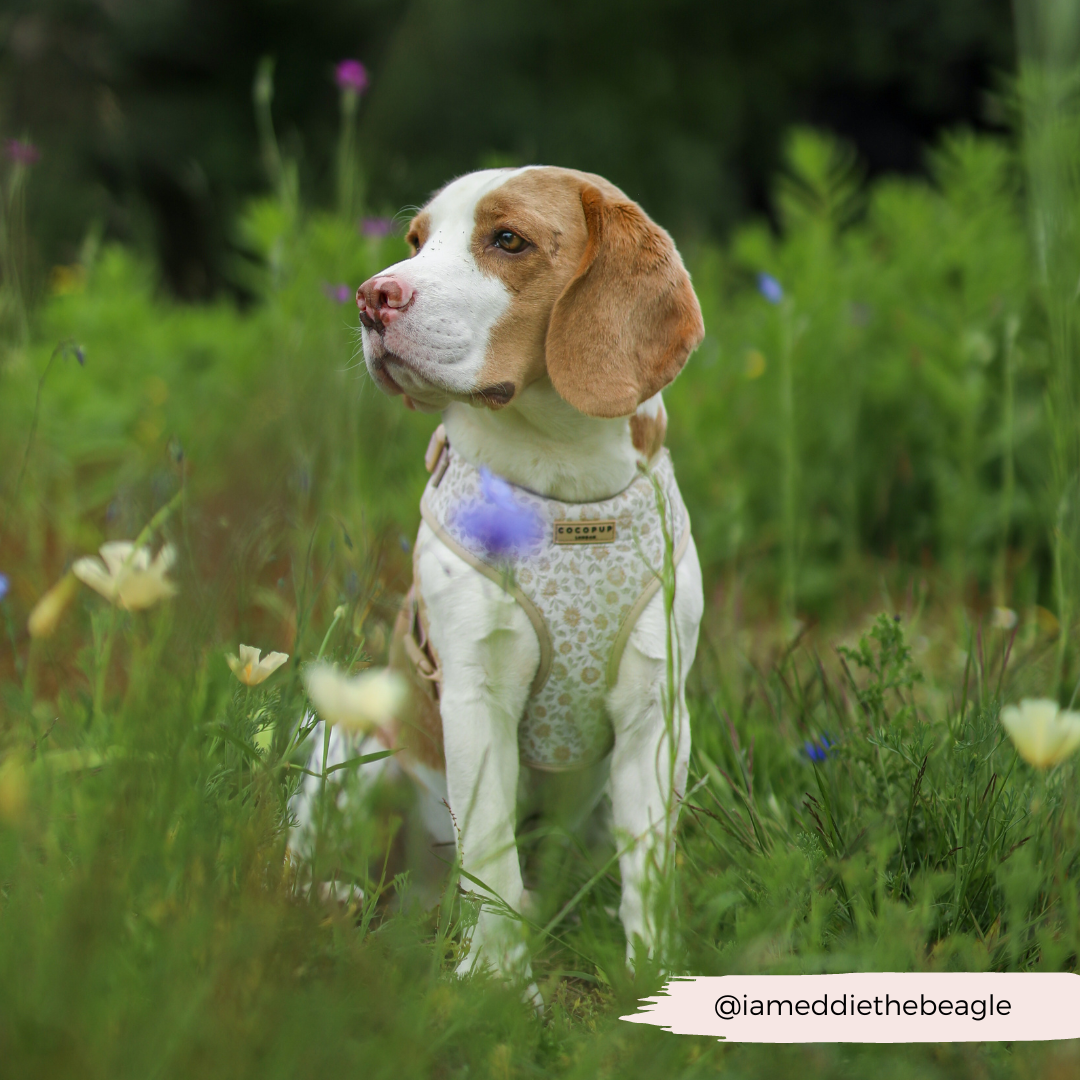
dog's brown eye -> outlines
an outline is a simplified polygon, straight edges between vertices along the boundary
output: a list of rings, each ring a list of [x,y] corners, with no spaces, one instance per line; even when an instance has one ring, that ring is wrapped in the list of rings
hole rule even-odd
[[[419,251],[421,246],[419,237],[415,235],[410,235],[406,237],[406,241],[412,250],[412,255],[416,255]]]
[[[500,230],[495,233],[494,240],[495,244],[503,250],[512,253],[520,252],[528,244],[521,236],[510,230]]]

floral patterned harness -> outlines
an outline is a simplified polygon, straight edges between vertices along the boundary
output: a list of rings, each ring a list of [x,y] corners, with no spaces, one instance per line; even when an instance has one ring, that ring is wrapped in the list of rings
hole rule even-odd
[[[518,728],[521,762],[540,770],[563,771],[583,768],[605,757],[614,744],[614,732],[604,704],[607,692],[615,685],[624,648],[641,613],[660,587],[665,545],[659,505],[663,505],[676,566],[689,544],[690,524],[667,451],[663,449],[628,487],[612,498],[590,503],[565,503],[514,487],[516,498],[535,509],[545,526],[545,539],[526,553],[494,559],[457,524],[458,511],[481,498],[480,471],[451,450],[440,425],[427,458],[432,474],[420,504],[423,519],[450,549],[513,596],[532,622],[540,644],[540,663]],[[416,616],[405,648],[421,677],[427,679],[437,695],[442,679],[437,660],[427,640],[424,604],[414,584]]]

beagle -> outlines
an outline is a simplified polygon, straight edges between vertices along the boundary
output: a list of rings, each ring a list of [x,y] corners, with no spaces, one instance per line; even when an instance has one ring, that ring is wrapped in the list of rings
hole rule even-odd
[[[414,586],[396,626],[391,663],[407,670],[418,688],[419,720],[398,730],[408,770],[427,789],[433,828],[445,794],[464,870],[518,912],[525,894],[514,834],[520,794],[532,784],[554,784],[556,808],[586,809],[608,790],[620,863],[628,963],[662,946],[653,876],[666,867],[686,778],[690,742],[684,683],[695,653],[703,602],[701,573],[687,518],[663,443],[667,421],[661,396],[704,335],[701,312],[686,269],[669,235],[614,185],[598,176],[561,168],[529,167],[469,173],[442,188],[412,220],[406,237],[413,254],[361,284],[357,296],[366,366],[379,387],[411,408],[443,415],[426,461],[431,471],[414,552]],[[530,546],[493,554],[466,529],[460,508],[481,497],[490,475],[501,478],[503,494],[539,522]],[[461,972],[486,963],[508,977],[531,979],[519,923],[491,904],[482,908]],[[660,581],[666,553],[675,575],[670,633]],[[674,707],[669,709],[669,640],[674,642]]]

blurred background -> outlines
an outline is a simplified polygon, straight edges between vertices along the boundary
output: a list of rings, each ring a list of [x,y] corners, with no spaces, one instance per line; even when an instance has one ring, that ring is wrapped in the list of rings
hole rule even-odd
[[[762,0],[748,5],[702,0],[453,0],[91,0],[5,0],[0,21],[0,131],[31,137],[42,153],[28,210],[38,265],[72,262],[90,221],[100,222],[105,235],[153,252],[164,284],[183,299],[204,299],[223,289],[237,290],[235,213],[245,197],[265,189],[251,102],[251,83],[260,57],[275,57],[274,114],[283,150],[299,162],[302,188],[316,204],[332,200],[337,126],[334,62],[358,57],[371,75],[357,125],[369,206],[384,215],[421,202],[450,176],[489,164],[550,163],[599,172],[637,199],[680,239],[723,236],[746,215],[773,212],[770,190],[784,132],[795,123],[827,128],[853,143],[870,176],[924,171],[926,146],[946,127],[999,128],[1003,119],[991,96],[1015,62],[1009,0]]]
[[[309,760],[302,666],[319,657],[354,671],[381,664],[411,571],[427,443],[436,421],[378,393],[363,367],[353,295],[360,281],[404,256],[408,211],[453,175],[481,166],[543,162],[599,171],[674,233],[702,304],[707,336],[665,396],[670,447],[704,569],[707,608],[688,694],[694,749],[677,862],[681,956],[666,969],[718,974],[756,971],[1073,970],[1079,955],[1080,790],[1074,761],[1043,774],[1019,761],[997,718],[1000,704],[1031,696],[1075,702],[1080,681],[1080,94],[1080,0],[913,0],[548,0],[0,0],[0,972],[0,1060],[15,1077],[667,1076],[1071,1078],[1080,1075],[1075,1044],[980,1044],[772,1048],[672,1037],[618,1021],[658,985],[652,973],[627,974],[616,878],[573,840],[532,834],[545,884],[531,961],[549,1007],[542,1024],[507,987],[451,979],[474,909],[449,882],[440,904],[417,897],[406,876],[408,796],[335,772],[364,803],[339,801],[325,772],[311,859],[288,859],[289,801]],[[147,610],[123,611],[72,573],[106,541],[173,548],[168,588]],[[227,666],[241,643],[290,658],[258,686]],[[305,901],[307,879],[360,889],[347,907]]]

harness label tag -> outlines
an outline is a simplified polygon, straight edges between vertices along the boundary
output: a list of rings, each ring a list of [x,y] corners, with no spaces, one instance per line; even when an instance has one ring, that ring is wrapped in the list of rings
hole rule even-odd
[[[554,521],[554,543],[568,545],[612,543],[616,537],[616,519],[606,519],[604,520],[580,521],[558,520]]]

